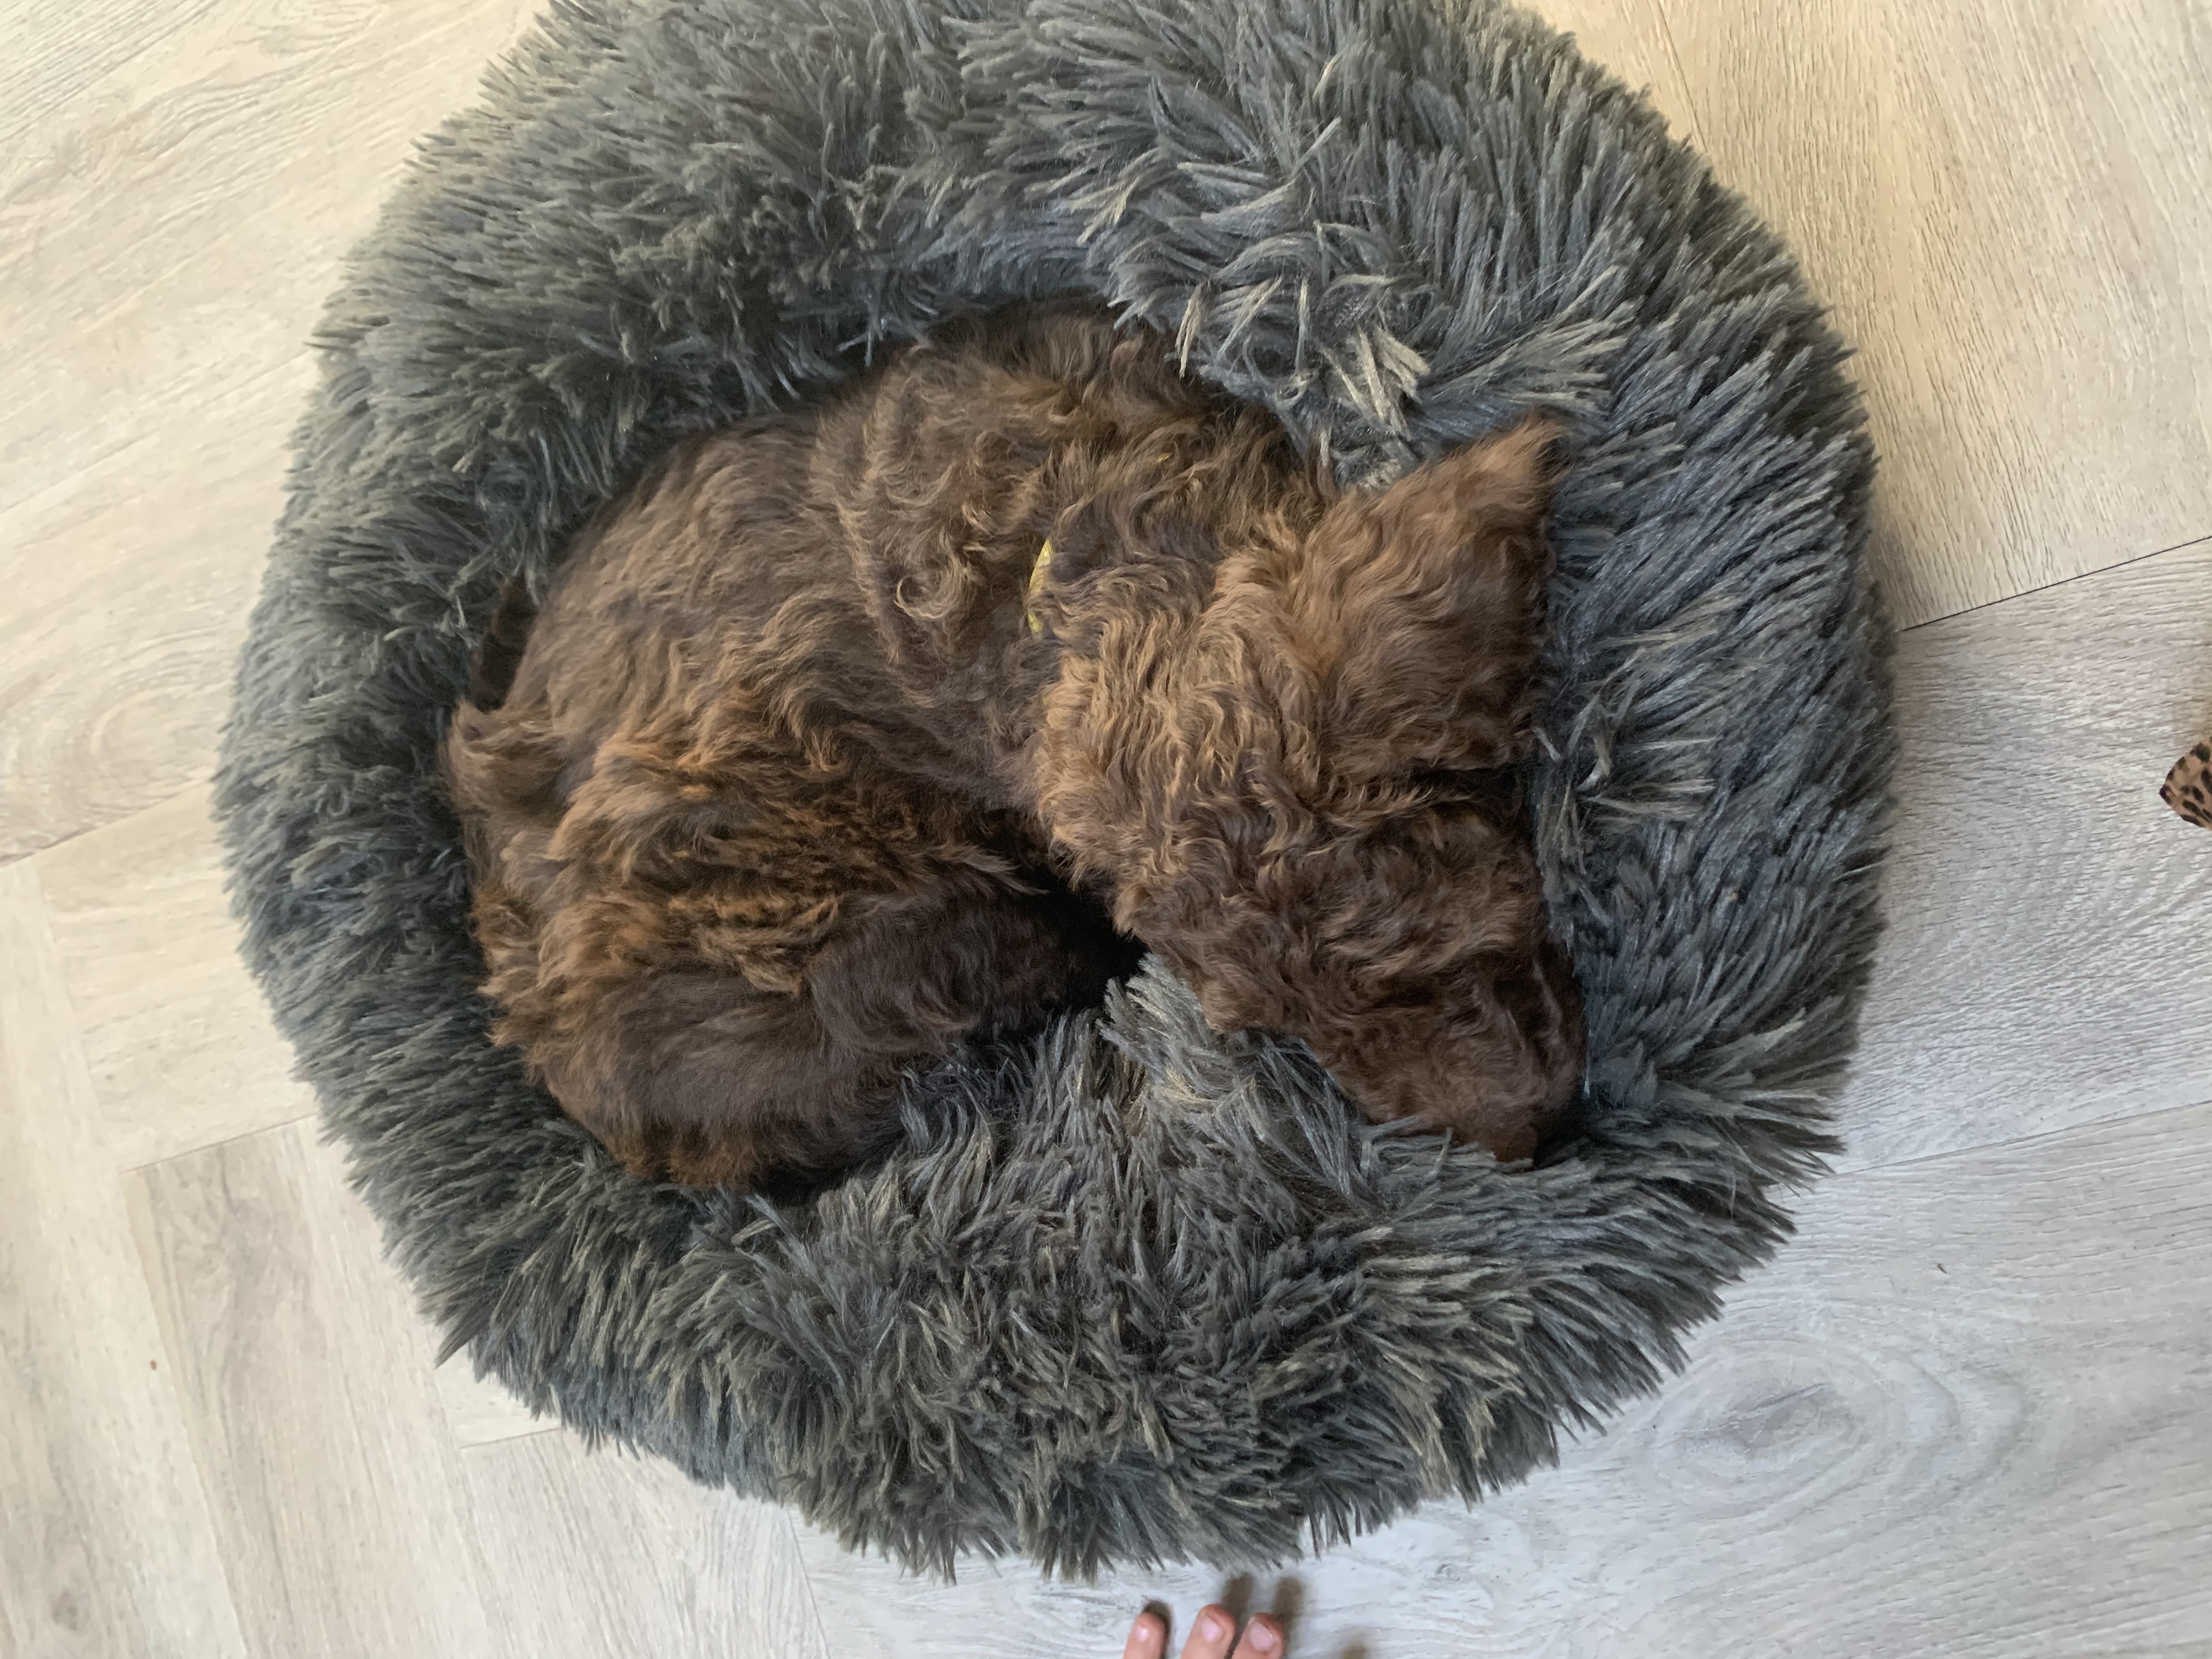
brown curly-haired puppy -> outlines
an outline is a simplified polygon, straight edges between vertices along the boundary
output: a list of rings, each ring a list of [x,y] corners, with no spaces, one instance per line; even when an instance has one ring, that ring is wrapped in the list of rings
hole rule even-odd
[[[1385,491],[1335,495],[1273,420],[1181,378],[1163,338],[1065,303],[957,326],[857,381],[817,411],[757,422],[685,444],[580,536],[537,617],[504,611],[446,748],[477,884],[474,915],[503,1042],[632,1170],[704,1185],[843,1168],[888,1139],[908,1069],[1100,994],[1134,964],[1133,934],[1188,980],[1218,1029],[1264,1026],[1303,1039],[1368,1115],[1443,1129],[1522,1158],[1577,1085],[1581,1006],[1563,951],[1550,939],[1512,765],[1522,757],[1544,584],[1547,428],[1535,422],[1430,464]]]

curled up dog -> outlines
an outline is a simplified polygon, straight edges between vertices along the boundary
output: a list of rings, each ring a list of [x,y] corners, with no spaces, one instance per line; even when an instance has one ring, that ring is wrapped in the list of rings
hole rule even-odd
[[[516,595],[502,611],[446,744],[501,1041],[631,1170],[690,1183],[739,1185],[846,1167],[890,1139],[906,1072],[1097,998],[1148,949],[1184,977],[1218,1030],[1262,1026],[1304,1041],[1362,1111],[1528,1158],[1574,1094],[1582,1066],[1581,1005],[1564,951],[1549,933],[1519,788],[1549,557],[1544,538],[1551,433],[1536,421],[1429,463],[1382,491],[1336,492],[1273,422],[1177,375],[1164,338],[1065,304],[960,325],[855,381],[816,410],[757,421],[683,445],[578,536],[534,618]]]

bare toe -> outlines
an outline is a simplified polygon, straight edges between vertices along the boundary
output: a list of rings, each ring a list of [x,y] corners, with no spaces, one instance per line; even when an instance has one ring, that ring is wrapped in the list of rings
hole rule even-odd
[[[1210,1604],[1199,1613],[1182,1650],[1182,1659],[1228,1659],[1235,1642],[1237,1627],[1233,1616],[1219,1604]]]
[[[1123,1659],[1161,1659],[1164,1650],[1167,1634],[1165,1624],[1157,1614],[1147,1612],[1139,1615],[1133,1626],[1125,1646]]]
[[[1285,1634],[1279,1623],[1271,1615],[1261,1614],[1254,1617],[1248,1625],[1235,1650],[1234,1659],[1279,1659],[1285,1650]]]

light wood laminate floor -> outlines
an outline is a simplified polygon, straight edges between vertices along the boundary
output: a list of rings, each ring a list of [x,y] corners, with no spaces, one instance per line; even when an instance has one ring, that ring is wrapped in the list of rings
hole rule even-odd
[[[1686,1373],[1542,1476],[1475,1510],[1443,1505],[1280,1577],[1227,1586],[1188,1571],[1072,1589],[981,1562],[950,1585],[908,1580],[764,1507],[696,1490],[662,1467],[586,1449],[452,1367],[441,1368],[235,958],[205,806],[216,728],[278,501],[284,435],[313,376],[304,344],[320,301],[408,151],[528,20],[529,0],[0,0],[0,1656],[1033,1658],[1104,1656],[1147,1598],[1188,1611],[1214,1594],[1290,1613],[1298,1658],[2212,1655],[2212,842],[2157,802],[2163,768],[2212,723],[2212,8],[2190,0],[1557,0],[1546,10],[1636,84],[1793,239],[1852,337],[1885,457],[1876,561],[1901,623],[1902,814],[1886,891],[1891,921],[1844,1116],[1850,1152],[1802,1206],[1802,1237],[1698,1340]]]

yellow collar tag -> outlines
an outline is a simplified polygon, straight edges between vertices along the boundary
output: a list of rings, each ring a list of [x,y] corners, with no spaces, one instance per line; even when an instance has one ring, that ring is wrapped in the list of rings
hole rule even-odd
[[[1043,626],[1036,614],[1034,607],[1041,592],[1053,554],[1052,542],[1048,538],[1043,544],[1035,561],[1027,584],[1025,607],[1025,615],[1030,633],[1033,635],[1041,635]]]

